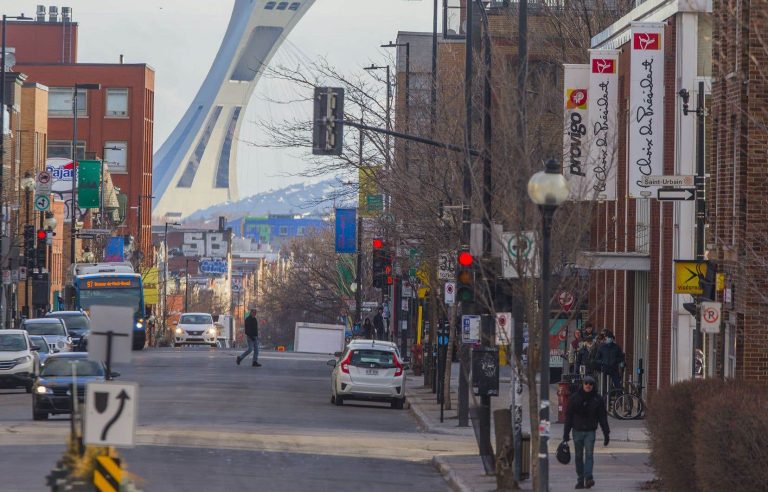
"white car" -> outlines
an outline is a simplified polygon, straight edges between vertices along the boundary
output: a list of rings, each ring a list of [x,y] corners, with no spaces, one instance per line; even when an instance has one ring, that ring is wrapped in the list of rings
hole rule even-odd
[[[24,387],[27,393],[31,393],[33,384],[40,371],[40,363],[36,345],[32,344],[26,331],[22,330],[9,329],[0,331],[0,387],[11,388]]]
[[[20,328],[25,331],[30,335],[35,335],[42,336],[48,344],[51,351],[69,352],[72,351],[73,343],[65,324],[63,320],[56,318],[37,318],[33,319],[24,319]]]
[[[186,344],[206,344],[216,348],[218,332],[211,315],[207,313],[183,313],[176,325],[174,343],[175,347]]]
[[[337,405],[341,405],[347,400],[385,401],[390,403],[393,408],[402,409],[405,401],[406,364],[402,360],[398,350],[394,343],[370,340],[353,340],[346,348],[337,359],[330,360],[326,363],[334,368],[331,375],[331,402]]]

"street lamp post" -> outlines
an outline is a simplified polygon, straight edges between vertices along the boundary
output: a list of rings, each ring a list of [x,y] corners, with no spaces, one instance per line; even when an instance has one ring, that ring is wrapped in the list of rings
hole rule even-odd
[[[187,312],[189,311],[189,299],[188,295],[189,291],[189,263],[191,259],[185,257],[185,294],[184,311]]]
[[[72,195],[70,209],[70,264],[76,264],[75,249],[75,242],[77,215],[77,163],[78,114],[78,109],[77,105],[78,91],[80,89],[88,90],[89,89],[100,90],[100,84],[86,83],[82,83],[73,85],[73,97],[72,101],[73,119],[73,136],[71,154],[72,166],[73,164],[71,183],[71,191]]]
[[[550,237],[553,216],[556,210],[568,197],[569,192],[567,183],[561,172],[561,167],[553,158],[546,162],[544,171],[538,172],[531,177],[528,183],[528,193],[531,200],[538,205],[542,216],[541,298],[540,359],[540,385],[539,406],[540,410],[539,439],[539,490],[545,492],[549,490],[548,481],[548,443],[550,422],[549,401],[549,358],[550,290]]]
[[[47,259],[46,263],[47,263],[46,267],[48,271],[49,278],[46,289],[46,299],[50,300],[50,291],[52,271],[52,245],[48,244],[48,239],[46,239]],[[57,225],[57,220],[52,212],[46,212],[43,226],[47,233],[48,238],[52,237],[52,235]]]

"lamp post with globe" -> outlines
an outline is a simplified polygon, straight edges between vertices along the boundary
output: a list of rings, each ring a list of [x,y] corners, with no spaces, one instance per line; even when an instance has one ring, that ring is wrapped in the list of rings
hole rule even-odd
[[[568,184],[561,172],[561,167],[553,158],[546,162],[544,170],[538,172],[531,177],[528,183],[528,194],[533,203],[539,206],[542,217],[541,296],[540,306],[541,314],[540,390],[539,463],[539,490],[548,492],[548,437],[550,421],[549,402],[549,353],[550,295],[550,239],[553,217],[556,210],[569,196]]]

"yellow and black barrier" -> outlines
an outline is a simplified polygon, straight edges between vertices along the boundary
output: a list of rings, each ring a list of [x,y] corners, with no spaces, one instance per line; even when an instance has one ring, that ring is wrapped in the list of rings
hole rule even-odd
[[[97,457],[95,469],[94,470],[93,483],[96,489],[101,492],[119,492],[121,488],[121,484],[123,479],[123,471],[120,465],[120,460],[116,458],[106,455],[102,455]]]

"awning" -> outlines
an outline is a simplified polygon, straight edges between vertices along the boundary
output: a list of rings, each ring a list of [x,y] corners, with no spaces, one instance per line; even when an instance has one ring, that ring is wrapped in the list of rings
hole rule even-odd
[[[581,252],[576,263],[578,267],[590,270],[614,270],[637,271],[650,271],[650,256],[644,253],[624,252]]]

